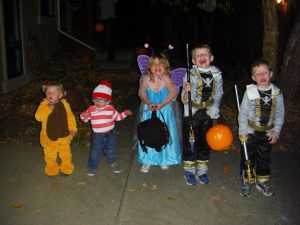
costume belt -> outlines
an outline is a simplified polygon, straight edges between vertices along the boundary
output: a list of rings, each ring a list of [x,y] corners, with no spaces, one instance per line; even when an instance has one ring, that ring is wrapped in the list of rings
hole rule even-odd
[[[209,107],[213,104],[213,99],[211,99],[204,102],[201,102],[197,103],[193,101],[192,102],[192,106],[196,108],[201,109]]]
[[[248,123],[249,127],[253,128],[254,130],[263,132],[266,131],[270,130],[274,127],[273,123],[272,125],[262,126],[256,124],[252,121],[248,120]]]

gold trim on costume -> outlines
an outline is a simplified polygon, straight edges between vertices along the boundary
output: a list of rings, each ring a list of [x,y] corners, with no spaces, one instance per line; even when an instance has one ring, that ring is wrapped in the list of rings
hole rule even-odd
[[[255,124],[255,122],[248,120],[248,126],[254,129],[254,130],[263,132],[266,131],[271,130],[274,126],[273,124],[265,126],[262,126]]]
[[[256,178],[259,183],[263,183],[269,180],[270,178],[270,176],[268,175],[262,176],[258,176],[257,174]]]
[[[183,161],[183,168],[188,169],[190,169],[195,168],[195,164],[197,164],[193,161]]]
[[[211,99],[204,102],[201,102],[197,103],[193,101],[192,102],[192,106],[199,109],[210,107],[213,103],[213,99]]]
[[[207,167],[208,165],[208,161],[204,161],[198,160],[196,162],[197,167]]]

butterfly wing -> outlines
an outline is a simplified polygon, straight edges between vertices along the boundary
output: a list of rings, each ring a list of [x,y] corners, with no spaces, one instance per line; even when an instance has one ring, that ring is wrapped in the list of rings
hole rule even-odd
[[[179,92],[180,88],[183,84],[183,78],[185,75],[187,71],[187,68],[178,68],[171,71],[171,78],[173,82],[175,85],[175,87],[178,94]]]
[[[147,73],[147,65],[150,57],[146,55],[139,55],[137,58],[137,62],[141,73],[141,77],[145,76]]]

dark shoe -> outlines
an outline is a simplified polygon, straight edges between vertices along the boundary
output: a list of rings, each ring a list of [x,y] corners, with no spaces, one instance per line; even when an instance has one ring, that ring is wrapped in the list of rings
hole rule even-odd
[[[250,187],[251,187],[249,183],[244,183],[243,185],[242,183],[240,194],[241,196],[249,198],[250,197],[251,197],[250,191]]]
[[[70,175],[62,172],[61,171],[59,175],[62,177],[66,177]]]
[[[119,167],[117,163],[114,163],[110,164],[113,170],[113,173],[121,173],[122,171]]]
[[[256,184],[256,188],[265,195],[265,196],[270,197],[274,196],[274,193],[271,187],[270,186],[268,181],[264,182],[261,182],[263,183],[257,182]]]
[[[186,180],[186,184],[190,186],[195,185],[196,185],[196,179],[195,175],[191,172],[190,171],[186,171],[184,174],[185,180]]]
[[[207,174],[202,174],[204,175],[200,175],[199,178],[199,183],[204,184],[209,184],[209,180],[207,176]]]

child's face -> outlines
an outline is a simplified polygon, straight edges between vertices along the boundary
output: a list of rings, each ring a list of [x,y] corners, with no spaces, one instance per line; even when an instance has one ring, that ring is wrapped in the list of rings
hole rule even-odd
[[[165,65],[156,58],[150,66],[150,70],[153,75],[159,75],[157,76],[163,75],[167,72],[166,71]]]
[[[63,96],[63,94],[59,88],[55,86],[51,86],[47,87],[45,94],[46,96],[46,98],[49,102],[50,104],[54,104],[60,101],[60,100]]]
[[[209,49],[205,48],[200,48],[196,49],[193,55],[192,61],[193,63],[194,64],[201,68],[209,68],[211,63],[214,59],[214,56],[210,53]]]
[[[268,87],[270,83],[270,79],[271,79],[273,74],[272,73],[269,69],[267,65],[260,65],[253,68],[252,76],[252,79],[256,82],[258,86],[267,88]]]
[[[109,101],[105,99],[101,98],[94,98],[93,101],[94,105],[99,108],[102,108],[109,104]]]

